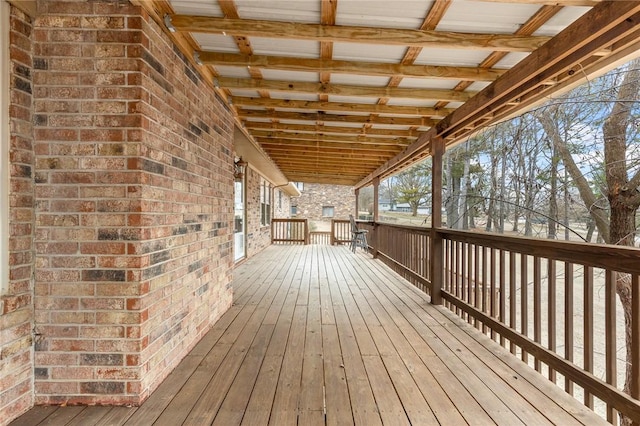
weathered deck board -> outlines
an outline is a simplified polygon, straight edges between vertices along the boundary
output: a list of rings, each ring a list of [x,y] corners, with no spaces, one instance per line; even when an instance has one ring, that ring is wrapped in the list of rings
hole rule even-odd
[[[606,424],[603,420],[465,322],[444,309],[430,305],[426,295],[408,284],[382,264],[361,251],[354,255],[346,247],[277,245],[246,261],[236,269],[234,280],[234,305],[141,407],[38,407],[15,421],[12,425],[63,424],[155,425],[206,424],[233,425],[356,425],[515,424]]]

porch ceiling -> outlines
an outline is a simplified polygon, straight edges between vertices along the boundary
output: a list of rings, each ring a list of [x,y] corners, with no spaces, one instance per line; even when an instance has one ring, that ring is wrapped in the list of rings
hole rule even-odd
[[[585,0],[256,0],[172,0],[160,2],[138,1],[159,18],[167,16],[178,44],[200,61],[203,72],[229,101],[242,127],[268,154],[290,181],[344,184],[362,186],[429,155],[430,141],[439,136],[450,146],[483,127],[517,113],[584,78],[621,62],[638,52],[640,24],[640,2]]]

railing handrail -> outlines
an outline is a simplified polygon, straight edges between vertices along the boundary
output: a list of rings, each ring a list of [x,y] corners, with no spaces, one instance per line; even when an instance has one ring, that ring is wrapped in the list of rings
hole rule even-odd
[[[271,243],[277,242],[286,243],[296,243],[309,244],[309,228],[307,219],[291,218],[271,218]],[[293,228],[287,228],[283,229],[282,226],[288,224],[292,225],[299,224]],[[292,237],[291,233],[296,234]],[[299,228],[301,224],[302,229]],[[287,232],[282,232],[286,230]],[[282,235],[284,233],[287,235]]]
[[[470,243],[479,243],[486,246],[488,242],[492,244],[492,248],[505,250],[533,256],[549,257],[549,254],[552,250],[554,260],[564,261],[583,265],[612,270],[625,273],[640,273],[640,248],[573,241],[545,239],[537,239],[532,237],[514,236],[477,231],[469,231],[453,230],[445,228],[437,228],[436,232],[451,240]]]

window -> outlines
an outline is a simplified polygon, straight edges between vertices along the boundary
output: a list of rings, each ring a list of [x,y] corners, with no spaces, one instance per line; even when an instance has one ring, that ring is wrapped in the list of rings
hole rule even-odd
[[[282,209],[282,191],[278,191],[278,204],[279,204],[278,208],[281,209]]]
[[[302,182],[293,182],[293,183],[300,192],[302,192],[304,187],[304,183]]]
[[[10,26],[9,17],[9,4],[3,0],[0,4],[0,121],[0,224],[0,295],[4,294],[8,289],[9,267],[8,252],[9,244],[9,140],[10,136],[9,131],[9,58],[9,30]]]
[[[271,222],[271,186],[269,182],[261,178],[260,191],[261,218],[261,226],[268,226]]]
[[[290,211],[290,215],[292,216],[296,216],[297,214],[297,206],[292,205]]]
[[[330,218],[334,217],[334,206],[323,206],[322,209],[322,217],[330,217]]]

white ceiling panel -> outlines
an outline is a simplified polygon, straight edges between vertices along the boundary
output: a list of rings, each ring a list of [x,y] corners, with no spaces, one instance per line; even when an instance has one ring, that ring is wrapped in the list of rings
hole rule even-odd
[[[529,55],[529,53],[521,52],[510,52],[496,64],[494,68],[501,69],[509,69]]]
[[[171,5],[176,13],[179,14],[195,15],[219,17],[225,16],[219,6],[217,1],[207,0],[172,0]]]
[[[315,72],[306,72],[292,71],[274,70],[264,69],[261,70],[263,78],[267,80],[289,81],[292,82],[311,82],[315,83],[319,82],[319,73]]]
[[[470,66],[474,67],[479,65],[487,56],[489,52],[481,50],[446,49],[441,48],[423,48],[417,58],[414,64],[423,65],[448,66]]]
[[[406,51],[406,47],[402,46],[365,44],[361,43],[336,43],[333,44],[333,59],[340,60],[356,60],[366,62],[391,63],[398,63],[403,57]]]
[[[512,34],[538,10],[541,5],[529,4],[516,4],[492,2],[487,2],[467,0],[457,0],[452,2],[444,17],[435,29],[442,31],[448,31],[472,33],[491,33]]]
[[[401,99],[396,98],[390,99],[387,103],[388,105],[403,106],[426,107],[432,107],[436,105],[436,101],[432,100],[412,99]]]
[[[329,102],[346,103],[371,104],[376,104],[379,102],[379,98],[361,97],[346,96],[334,95],[329,95]]]
[[[317,41],[301,40],[296,40],[256,37],[251,37],[250,41],[254,54],[259,55],[271,55],[291,57],[312,58],[318,58],[320,54],[320,45]]]
[[[432,1],[418,0],[376,0],[372,1],[352,0],[340,0],[338,3],[338,11],[336,21],[336,25],[360,26],[369,27],[404,28],[416,29],[420,27],[431,5]]]
[[[574,21],[587,12],[591,8],[585,7],[564,7],[538,30],[534,35],[539,35],[554,36],[565,28],[569,23]]]
[[[399,86],[401,88],[413,88],[436,89],[453,89],[459,83],[455,80],[429,79],[403,78]]]
[[[274,20],[292,22],[315,23],[319,23],[321,2],[317,0],[281,0],[271,1],[247,0],[235,0],[235,4],[239,15],[242,19],[269,20]]]
[[[245,67],[220,66],[219,66],[214,67],[218,73],[221,77],[244,78],[252,78],[247,68]]]
[[[239,50],[233,37],[220,34],[215,34],[193,33],[193,37],[202,50],[207,50],[220,52],[239,53]]]
[[[388,77],[369,76],[365,76],[348,74],[331,73],[331,83],[336,84],[342,84],[360,86],[379,87],[383,87],[387,85],[389,81]]]

